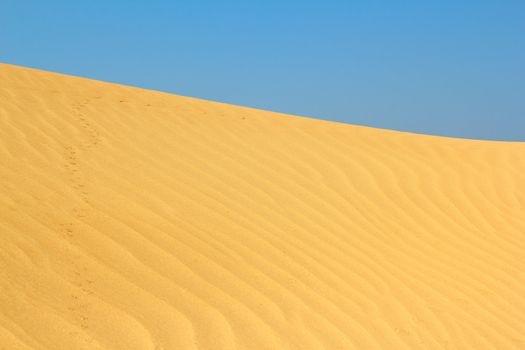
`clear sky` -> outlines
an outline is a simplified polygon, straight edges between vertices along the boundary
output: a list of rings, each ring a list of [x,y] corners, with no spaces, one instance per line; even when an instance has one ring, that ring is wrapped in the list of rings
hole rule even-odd
[[[258,1],[64,0],[0,0],[0,61],[213,100],[300,115],[405,131],[470,138],[525,141],[525,0],[434,0]]]

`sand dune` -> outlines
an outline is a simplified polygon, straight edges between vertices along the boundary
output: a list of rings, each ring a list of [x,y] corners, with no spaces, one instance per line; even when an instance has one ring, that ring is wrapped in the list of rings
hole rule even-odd
[[[2,64],[0,77],[0,349],[113,349],[118,350],[219,349],[525,349],[525,143],[491,142],[434,137],[347,125],[250,109]]]

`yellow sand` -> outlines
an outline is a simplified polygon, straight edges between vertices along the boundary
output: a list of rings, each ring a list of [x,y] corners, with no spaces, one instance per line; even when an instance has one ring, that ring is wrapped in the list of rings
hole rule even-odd
[[[525,143],[474,141],[396,132],[284,115],[1,64],[0,73],[0,349],[113,349],[117,350],[260,349],[525,349]]]

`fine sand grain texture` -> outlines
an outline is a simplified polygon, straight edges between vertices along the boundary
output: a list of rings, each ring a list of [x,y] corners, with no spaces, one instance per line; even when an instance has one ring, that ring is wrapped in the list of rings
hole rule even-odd
[[[1,64],[0,73],[0,350],[111,349],[115,350],[328,349],[525,349],[525,143],[489,142],[426,136],[362,127],[279,114]]]

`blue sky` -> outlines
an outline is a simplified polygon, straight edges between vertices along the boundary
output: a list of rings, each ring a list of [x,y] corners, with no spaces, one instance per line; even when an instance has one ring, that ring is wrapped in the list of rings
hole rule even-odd
[[[105,1],[1,0],[0,5],[0,61],[213,100],[300,115],[364,125],[422,133],[481,139],[525,141],[525,0],[445,0],[275,1],[145,1]]]

